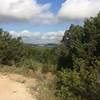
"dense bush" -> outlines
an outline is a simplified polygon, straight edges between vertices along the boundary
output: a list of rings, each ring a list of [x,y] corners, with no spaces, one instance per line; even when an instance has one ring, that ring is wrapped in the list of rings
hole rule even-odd
[[[14,64],[21,59],[24,55],[24,45],[20,37],[18,38],[12,38],[12,37],[8,32],[4,31],[1,29],[0,30],[0,64],[6,64],[10,65]]]
[[[56,55],[55,53],[55,49],[53,48],[44,47],[36,46],[28,44],[23,43],[22,39],[20,37],[16,38],[13,38],[8,32],[4,31],[2,30],[4,29],[0,29],[0,64],[9,65],[16,65],[18,67],[23,67],[23,66],[29,69],[32,69],[33,70],[38,68],[41,67],[43,68],[43,72],[44,71],[54,70],[55,68],[55,66],[53,70],[53,65],[54,67],[57,63]],[[41,66],[43,65],[44,67]]]
[[[58,85],[58,94],[60,98],[61,96],[61,100],[67,100],[65,99],[70,100],[99,100],[100,96],[100,75],[98,70],[94,68],[89,68],[85,69],[86,67],[87,66],[83,66],[81,65],[80,67],[80,71],[77,71],[77,69],[71,70],[67,69],[60,71],[58,75],[59,75],[59,81],[57,85]]]
[[[26,52],[27,50],[27,55],[26,56],[23,60],[22,58],[21,64],[23,61],[25,67],[25,63],[26,64],[26,66],[26,67],[32,64],[33,63],[33,65],[31,67],[39,68],[39,66],[34,67],[36,66],[34,64],[34,63],[32,62],[34,62],[38,63],[42,65],[42,71],[45,72],[51,71],[55,71],[57,67],[57,59],[58,57],[56,51],[55,53],[56,49],[51,47],[52,48],[46,47],[32,46],[28,45],[27,48]],[[26,63],[24,62],[27,62],[27,65]],[[25,59],[27,60],[26,61],[25,60]],[[29,59],[27,59],[26,58],[27,58]],[[32,61],[29,61],[30,60]]]
[[[62,99],[60,100],[99,100],[100,98],[100,12],[95,18],[91,17],[91,18],[86,20],[83,27],[79,26],[80,25],[74,26],[76,25],[71,25],[70,29],[66,31],[62,41],[62,45],[65,45],[63,46],[64,47],[60,46],[60,50],[59,63],[61,64],[58,64],[59,69],[58,78],[59,79],[57,83],[58,96]],[[64,60],[61,59],[63,58]],[[62,71],[60,70],[63,69]],[[64,62],[66,63],[63,63]]]

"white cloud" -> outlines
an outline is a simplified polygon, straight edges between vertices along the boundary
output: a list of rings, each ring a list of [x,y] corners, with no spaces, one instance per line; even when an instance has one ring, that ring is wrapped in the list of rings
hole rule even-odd
[[[78,20],[88,18],[91,16],[95,16],[100,10],[100,0],[66,0],[62,5],[59,11],[58,16],[64,20]]]
[[[54,16],[53,13],[52,13],[49,11],[51,4],[39,4],[35,1],[37,0],[0,0],[0,22],[9,22],[13,21],[11,22],[16,21],[30,21],[34,24],[39,24],[41,23],[46,24],[50,23],[53,18],[54,20]]]
[[[30,32],[26,30],[25,30],[21,32],[10,31],[10,34],[14,37],[20,37],[18,36],[22,37],[23,41],[29,43],[40,43],[38,44],[45,43],[43,44],[48,43],[59,43],[61,41],[63,34],[64,36],[64,31],[52,32],[47,32],[43,33],[39,32]]]
[[[37,25],[42,24],[54,24],[61,23],[65,22],[65,20],[67,21],[72,20],[70,21],[84,19],[89,17],[91,16],[95,16],[100,10],[100,0],[65,0],[65,1],[61,6],[61,7],[58,12],[59,13],[55,14],[54,13],[50,11],[51,5],[51,3],[41,4],[37,3],[37,0],[0,0],[0,23],[5,23],[9,22],[7,23],[16,22],[25,22],[23,21],[27,22],[27,21],[32,23],[36,25],[37,23]]]

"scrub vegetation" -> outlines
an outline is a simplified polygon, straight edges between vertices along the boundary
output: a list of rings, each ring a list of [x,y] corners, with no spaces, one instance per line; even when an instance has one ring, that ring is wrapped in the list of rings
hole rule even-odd
[[[5,69],[13,69],[13,71],[20,73],[26,73],[26,74],[30,73],[32,77],[33,74],[37,75],[38,79],[46,80],[45,79],[47,73],[53,73],[51,74],[56,76],[53,79],[53,83],[51,80],[43,82],[45,83],[43,84],[40,82],[42,84],[40,88],[45,91],[43,95],[41,92],[39,99],[48,100],[50,99],[47,99],[50,94],[53,97],[49,100],[57,100],[55,99],[64,100],[100,100],[100,13],[95,17],[91,17],[90,19],[86,19],[83,26],[75,25],[72,24],[68,30],[66,30],[62,40],[60,44],[59,44],[55,47],[45,47],[37,46],[26,44],[22,41],[21,37],[15,38],[14,38],[7,32],[2,29],[0,29],[0,66],[1,66],[0,70]],[[39,74],[39,70],[40,72],[42,74]]]

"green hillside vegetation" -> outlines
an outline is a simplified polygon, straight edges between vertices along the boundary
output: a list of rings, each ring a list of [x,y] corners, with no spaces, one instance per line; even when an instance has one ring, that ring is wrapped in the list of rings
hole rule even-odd
[[[20,61],[21,58],[24,57],[25,54],[24,45],[20,37],[16,38],[12,38],[12,37],[8,32],[4,31],[1,29],[0,30],[0,64],[9,65],[15,64],[16,62]]]
[[[57,67],[54,68],[54,66],[56,66],[57,62],[55,51],[55,47],[50,48],[52,47],[42,46],[44,47],[40,46],[35,46],[28,44],[23,43],[22,39],[20,38],[22,37],[14,38],[7,32],[2,29],[0,29],[0,64],[3,65],[10,65],[8,66],[15,65],[17,67],[22,67],[34,70],[38,68],[36,67],[40,67],[44,66],[43,69],[44,71],[48,71],[56,68]]]
[[[69,30],[66,31],[64,36],[62,40],[62,45],[60,49],[60,53],[61,53],[59,60],[60,59],[58,76],[59,78],[57,85],[58,93],[59,98],[60,96],[60,100],[100,100],[100,12],[96,17],[92,17],[84,22],[84,26],[82,27],[78,25],[71,25],[69,29]]]
[[[69,29],[70,30],[66,30],[60,45],[54,46],[55,47],[42,46],[44,47],[38,46],[34,46],[29,44],[25,44],[20,37],[16,38],[14,38],[7,32],[2,29],[0,29],[0,65],[9,67],[10,66],[15,66],[17,70],[17,68],[22,68],[21,72],[25,70],[22,69],[28,70],[32,70],[33,72],[39,69],[44,73],[45,72],[51,72],[57,75],[56,79],[54,83],[56,82],[55,86],[56,88],[56,92],[55,94],[59,100],[99,100],[100,98],[100,12],[96,17],[92,17],[89,19],[85,20],[84,24],[83,26],[75,25],[72,24]]]

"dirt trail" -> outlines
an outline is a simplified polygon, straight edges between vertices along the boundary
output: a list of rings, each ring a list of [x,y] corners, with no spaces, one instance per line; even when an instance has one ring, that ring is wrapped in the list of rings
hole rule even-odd
[[[32,83],[35,82],[35,81],[31,79],[28,79],[20,75],[6,75],[0,74],[0,100],[36,100],[35,96],[30,93],[30,89],[27,87],[29,87],[34,84]]]

